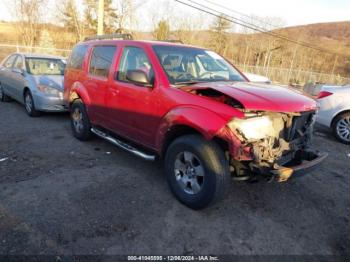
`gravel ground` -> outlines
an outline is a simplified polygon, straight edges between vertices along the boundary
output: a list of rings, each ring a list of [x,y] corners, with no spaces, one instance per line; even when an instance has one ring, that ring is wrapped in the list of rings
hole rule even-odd
[[[98,138],[85,143],[77,141],[71,134],[68,114],[46,114],[38,118],[29,118],[20,104],[12,103],[0,103],[0,159],[6,158],[0,164],[0,254],[125,254],[202,254],[291,254],[350,255],[350,193],[350,147],[336,142],[328,132],[317,129],[314,141],[315,147],[330,154],[322,165],[307,176],[281,184],[262,182],[258,183],[232,182],[231,190],[226,199],[214,206],[201,211],[193,211],[180,204],[172,195],[163,176],[161,163],[146,162]]]

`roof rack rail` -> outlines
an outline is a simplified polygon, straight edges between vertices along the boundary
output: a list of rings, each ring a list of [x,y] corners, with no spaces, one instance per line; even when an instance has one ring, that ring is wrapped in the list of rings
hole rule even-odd
[[[171,39],[167,40],[163,40],[163,42],[167,42],[174,43],[184,44],[182,40],[176,40]]]
[[[102,40],[109,39],[111,40],[116,39],[129,40],[133,40],[133,38],[131,34],[119,34],[115,33],[117,34],[112,34],[98,35],[87,37],[83,40],[85,41],[96,40]]]

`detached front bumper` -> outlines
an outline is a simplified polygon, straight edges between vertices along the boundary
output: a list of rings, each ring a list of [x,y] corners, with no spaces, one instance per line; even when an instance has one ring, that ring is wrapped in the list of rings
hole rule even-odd
[[[277,169],[271,170],[271,172],[275,177],[278,182],[282,182],[286,181],[290,178],[300,177],[306,174],[321,163],[328,155],[327,153],[315,151],[301,151],[295,159],[289,163],[283,166],[281,166]]]

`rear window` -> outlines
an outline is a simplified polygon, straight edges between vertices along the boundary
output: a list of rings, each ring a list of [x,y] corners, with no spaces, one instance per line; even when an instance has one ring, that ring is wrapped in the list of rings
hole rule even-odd
[[[109,73],[110,66],[111,66],[114,55],[116,51],[116,47],[114,46],[95,46],[93,50],[89,69],[89,73],[92,75],[107,78]]]
[[[67,68],[80,69],[82,69],[82,66],[85,55],[87,51],[88,47],[87,45],[79,45],[75,47],[72,52],[69,60],[67,64]]]

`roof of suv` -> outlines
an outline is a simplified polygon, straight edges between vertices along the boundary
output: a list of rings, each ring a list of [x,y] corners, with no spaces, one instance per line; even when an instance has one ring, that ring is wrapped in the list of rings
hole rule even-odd
[[[193,46],[175,42],[160,41],[142,40],[109,40],[105,39],[107,40],[90,40],[78,43],[81,44],[86,44],[93,45],[98,44],[98,45],[102,44],[107,44],[122,43],[126,43],[127,45],[131,44],[130,45],[137,43],[137,44],[141,44],[149,46],[161,45],[168,46],[180,46],[194,48],[199,48],[200,50],[200,47]]]

